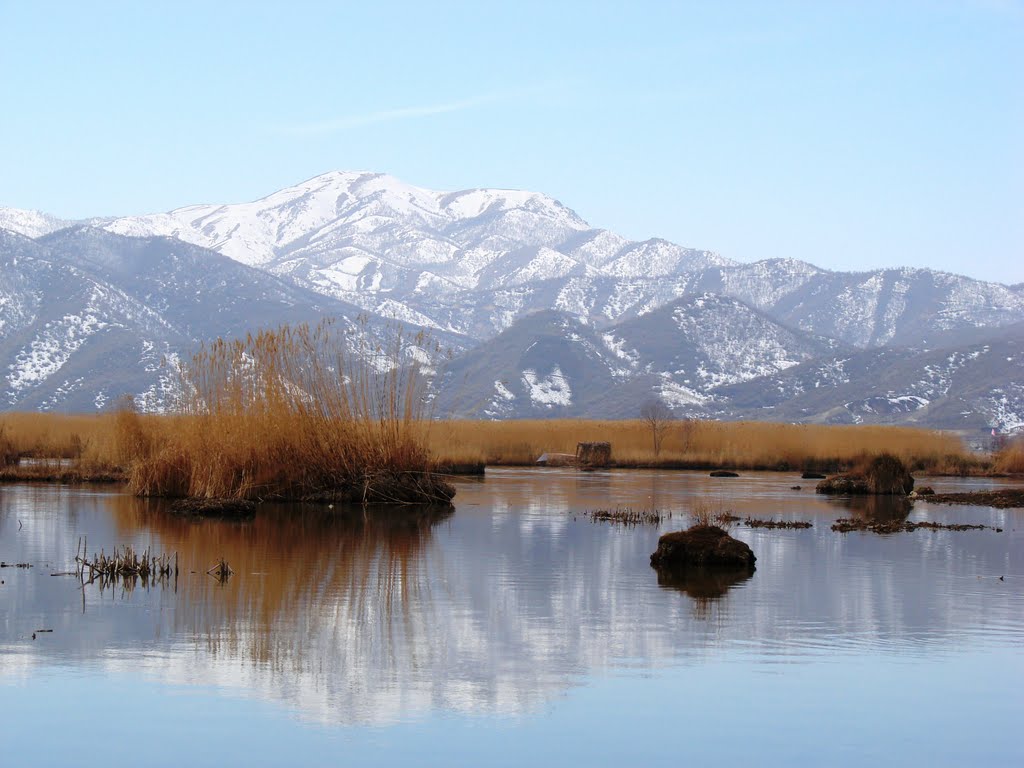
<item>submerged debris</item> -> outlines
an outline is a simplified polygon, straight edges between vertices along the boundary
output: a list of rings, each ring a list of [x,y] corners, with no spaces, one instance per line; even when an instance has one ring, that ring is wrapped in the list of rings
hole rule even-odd
[[[1002,528],[978,524],[966,524],[952,523],[946,524],[926,521],[922,522],[914,522],[903,520],[870,520],[847,518],[837,520],[830,528],[834,531],[844,533],[854,531],[867,531],[884,534],[902,532],[912,532],[919,528],[934,530],[966,531],[973,530],[992,530],[996,532],[1003,532]]]
[[[212,567],[207,572],[207,574],[211,575],[223,584],[227,581],[234,572],[227,561],[222,557],[219,562]]]
[[[29,568],[33,567],[31,563],[14,563],[0,562],[0,568]]]
[[[670,511],[664,513],[656,509],[646,509],[635,510],[629,507],[617,507],[612,510],[606,509],[588,510],[583,513],[593,522],[608,522],[630,526],[643,525],[657,525],[667,519],[672,519],[672,512]]]
[[[748,518],[744,519],[744,524],[750,527],[755,528],[784,529],[807,529],[812,527],[812,523],[805,521],[796,521]]]

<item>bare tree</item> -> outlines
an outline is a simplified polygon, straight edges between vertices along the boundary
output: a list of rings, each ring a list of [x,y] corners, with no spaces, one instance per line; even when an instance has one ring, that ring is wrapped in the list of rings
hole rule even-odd
[[[659,398],[651,398],[642,404],[640,410],[640,417],[651,430],[655,458],[660,454],[662,443],[674,418],[671,410],[665,402]]]
[[[697,428],[697,421],[694,417],[685,416],[679,420],[679,425],[675,431],[678,434],[681,452],[685,454],[690,451]]]

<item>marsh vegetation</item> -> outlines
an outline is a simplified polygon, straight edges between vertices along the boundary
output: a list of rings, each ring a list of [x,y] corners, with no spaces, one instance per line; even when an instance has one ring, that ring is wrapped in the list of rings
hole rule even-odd
[[[574,455],[579,442],[611,442],[615,465],[625,467],[800,471],[806,477],[866,467],[878,454],[891,454],[913,471],[942,476],[1024,472],[1024,443],[1012,440],[991,456],[969,452],[956,435],[907,427],[799,425],[758,422],[672,421],[654,445],[649,424],[642,419],[618,421],[587,420],[447,421],[431,419],[422,378],[414,365],[402,364],[403,347],[423,341],[402,337],[390,348],[359,349],[327,326],[285,328],[235,341],[218,341],[204,347],[179,369],[181,399],[174,414],[138,414],[127,400],[116,411],[94,415],[15,413],[0,416],[0,480],[35,480],[55,482],[125,481],[139,494],[198,498],[347,500],[368,501],[450,500],[452,490],[437,475],[491,466],[531,466],[544,453]]]

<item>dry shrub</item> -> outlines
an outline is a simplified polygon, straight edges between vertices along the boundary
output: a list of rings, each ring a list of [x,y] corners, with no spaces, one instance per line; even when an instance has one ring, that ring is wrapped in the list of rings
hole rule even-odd
[[[353,339],[326,322],[313,329],[306,325],[262,332],[237,341],[219,340],[203,347],[180,369],[182,400],[178,416],[161,420],[153,430],[127,409],[119,414],[119,453],[129,457],[129,486],[140,495],[259,499],[330,499],[364,501],[448,501],[454,491],[431,474],[432,462],[426,446],[419,373],[414,366],[403,365],[405,345],[424,343],[422,337],[408,339],[398,333],[393,348],[373,346],[366,335]]]

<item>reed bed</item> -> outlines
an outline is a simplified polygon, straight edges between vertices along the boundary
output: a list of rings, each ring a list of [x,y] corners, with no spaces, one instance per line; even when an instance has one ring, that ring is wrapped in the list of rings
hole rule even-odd
[[[907,427],[800,425],[759,422],[679,421],[672,423],[663,438],[658,456],[653,452],[650,426],[641,420],[606,421],[590,420],[522,420],[514,421],[451,421],[438,423],[429,435],[429,444],[440,462],[477,458],[489,465],[532,465],[543,452],[574,453],[578,442],[611,441],[614,461],[620,467],[710,468],[839,471],[882,452],[895,454],[916,471],[959,474],[988,469],[987,459],[970,455],[957,436],[934,431]]]
[[[607,522],[632,527],[640,525],[658,525],[665,520],[672,519],[672,511],[663,512],[656,509],[635,509],[628,507],[617,507],[613,509],[603,509],[587,510],[584,514],[593,522]]]
[[[1024,472],[1024,440],[1014,440],[993,456],[971,454],[956,435],[916,428],[880,426],[840,426],[682,420],[670,422],[655,455],[648,422],[591,420],[441,421],[428,418],[423,381],[414,367],[403,363],[403,348],[428,342],[420,337],[401,337],[385,349],[335,332],[328,324],[316,327],[285,328],[233,341],[218,341],[204,347],[180,371],[182,398],[176,413],[158,416],[134,413],[129,400],[115,412],[97,415],[17,413],[0,416],[0,480],[32,479],[53,481],[126,480],[137,493],[196,498],[287,498],[368,501],[447,500],[452,492],[437,481],[433,473],[479,471],[482,466],[532,466],[542,453],[575,453],[577,442],[611,441],[613,462],[621,467],[841,472],[885,452],[900,458],[913,472],[955,475]]]

